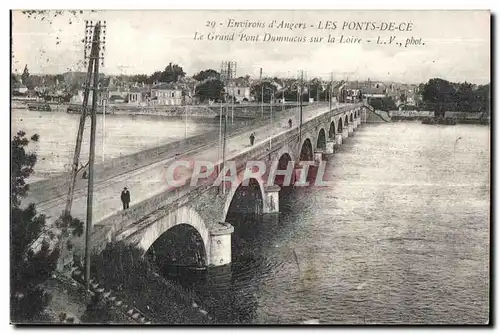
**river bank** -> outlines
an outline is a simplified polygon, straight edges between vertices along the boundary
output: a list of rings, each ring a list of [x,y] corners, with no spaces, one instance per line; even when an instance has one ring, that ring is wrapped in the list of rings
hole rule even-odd
[[[191,105],[173,106],[161,105],[144,106],[128,104],[109,104],[105,106],[101,105],[97,105],[97,114],[115,115],[144,116],[154,116],[170,118],[183,118],[185,117],[199,119],[218,119],[221,112],[221,104],[215,104]],[[297,107],[296,103],[288,103],[284,105],[251,103],[245,104],[225,104],[222,109],[222,113],[227,112],[227,116],[236,120],[255,119],[271,113],[287,110]],[[24,109],[28,110],[28,104],[33,103],[39,103],[48,104],[52,110],[48,112],[59,112],[78,113],[82,106],[81,104],[45,102],[41,101],[26,101],[12,100],[11,109]],[[304,107],[308,106],[308,103],[303,103]]]
[[[411,122],[418,121],[423,121],[429,119],[429,117],[427,116],[422,116],[416,115],[414,116],[392,116],[391,119],[394,122],[402,122],[407,121]],[[482,119],[478,118],[453,118],[453,119],[456,123],[457,124],[475,124],[488,125],[490,122],[487,120]]]

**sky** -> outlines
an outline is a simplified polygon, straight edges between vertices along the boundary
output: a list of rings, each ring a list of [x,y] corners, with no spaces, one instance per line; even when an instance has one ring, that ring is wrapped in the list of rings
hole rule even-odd
[[[85,20],[106,20],[106,48],[103,72],[109,74],[150,74],[165,67],[170,62],[179,64],[189,76],[210,67],[219,71],[222,61],[235,61],[237,65],[237,76],[249,75],[258,78],[261,67],[264,76],[296,76],[299,70],[307,71],[307,77],[318,77],[337,80],[374,80],[419,83],[437,77],[456,82],[466,81],[478,84],[490,83],[490,13],[486,11],[264,11],[112,11],[84,12],[76,17],[69,13],[54,18],[52,13],[47,14],[45,20],[30,18],[18,11],[12,13],[12,27],[13,70],[21,73],[26,63],[31,73],[47,74],[62,73],[71,70],[83,70],[83,39],[85,30]],[[321,37],[335,36],[338,40],[341,35],[362,38],[361,44],[319,43],[285,43],[194,40],[195,32],[206,35],[230,33],[252,35],[268,33],[274,36]],[[340,30],[344,22],[373,22],[377,27],[384,23],[412,23],[412,30],[403,32]],[[238,21],[246,20],[268,24],[274,20],[307,24],[307,29],[227,28],[229,18]],[[407,38],[421,39],[424,45],[401,47],[394,45],[376,45],[377,36],[386,41],[391,35],[404,44]],[[317,30],[318,23],[328,21],[336,21],[337,30]],[[217,22],[214,28],[206,27],[207,21]]]

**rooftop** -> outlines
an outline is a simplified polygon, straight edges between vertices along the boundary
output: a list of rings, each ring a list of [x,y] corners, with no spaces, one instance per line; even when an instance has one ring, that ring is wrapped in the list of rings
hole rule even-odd
[[[158,84],[152,87],[152,89],[157,90],[182,90],[182,85],[174,83],[158,83]]]

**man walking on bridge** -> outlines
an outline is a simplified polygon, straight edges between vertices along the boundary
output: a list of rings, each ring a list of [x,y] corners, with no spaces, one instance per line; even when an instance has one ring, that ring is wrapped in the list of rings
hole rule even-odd
[[[250,145],[253,146],[255,138],[255,136],[253,132],[250,136]]]
[[[123,210],[125,210],[129,208],[130,196],[130,194],[127,188],[125,187],[121,194],[121,199],[123,206]]]

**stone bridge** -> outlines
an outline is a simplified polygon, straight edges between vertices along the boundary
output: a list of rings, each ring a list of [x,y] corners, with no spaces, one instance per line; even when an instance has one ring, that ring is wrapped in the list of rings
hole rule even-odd
[[[94,225],[92,239],[93,251],[97,252],[103,249],[108,242],[123,241],[136,245],[146,253],[155,242],[170,230],[177,226],[186,226],[195,231],[201,241],[200,257],[207,266],[223,266],[231,263],[231,235],[235,229],[226,221],[229,214],[239,213],[238,203],[250,204],[250,212],[267,215],[278,214],[280,209],[279,194],[282,188],[280,181],[268,183],[262,178],[256,177],[253,169],[247,167],[248,161],[259,161],[265,163],[268,178],[275,178],[272,171],[276,172],[287,168],[291,165],[294,169],[292,182],[296,182],[300,176],[304,162],[310,161],[313,169],[319,166],[324,154],[332,154],[339,145],[355,131],[358,126],[367,121],[367,115],[374,112],[364,103],[354,104],[337,105],[330,111],[327,105],[309,114],[304,113],[302,127],[298,126],[298,115],[289,116],[294,120],[292,128],[287,125],[288,115],[282,118],[278,127],[270,125],[270,130],[275,132],[265,137],[257,137],[257,142],[253,145],[228,146],[226,161],[234,161],[238,177],[236,182],[221,182],[220,186],[213,183],[220,175],[225,175],[230,163],[223,164],[222,159],[207,154],[203,157],[195,155],[186,159],[191,162],[200,160],[213,162],[216,171],[222,169],[222,173],[212,173],[195,185],[190,185],[190,177],[196,164],[189,163],[179,175],[182,185],[178,187],[170,187],[134,205],[128,210],[118,212],[103,219]]]

